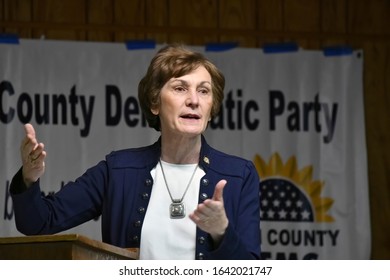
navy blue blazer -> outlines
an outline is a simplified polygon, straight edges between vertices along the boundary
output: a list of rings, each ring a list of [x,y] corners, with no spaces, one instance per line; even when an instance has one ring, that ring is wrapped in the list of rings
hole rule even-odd
[[[102,241],[117,246],[125,248],[140,248],[141,230],[153,185],[153,181],[150,172],[158,163],[161,152],[161,145],[160,140],[152,145],[139,148],[135,148],[112,152],[103,160],[93,167],[88,169],[85,173],[74,181],[67,184],[57,193],[43,197],[40,189],[39,180],[27,189],[23,182],[21,168],[11,181],[10,191],[13,202],[16,226],[20,232],[27,235],[52,234],[66,230],[101,216]],[[202,143],[199,164],[206,174],[200,181],[199,203],[212,196],[217,182],[222,179],[227,179],[227,184],[223,191],[224,204],[229,223],[226,233],[218,247],[214,246],[211,237],[205,232],[197,228],[196,237],[196,252],[195,259],[260,259],[260,249],[259,178],[253,163],[247,160],[220,152],[210,147],[202,135]]]

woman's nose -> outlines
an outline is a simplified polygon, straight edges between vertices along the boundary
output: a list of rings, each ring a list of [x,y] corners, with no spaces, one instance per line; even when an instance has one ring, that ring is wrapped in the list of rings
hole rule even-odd
[[[199,98],[198,94],[196,90],[189,90],[186,101],[186,105],[189,106],[197,106],[199,103]]]

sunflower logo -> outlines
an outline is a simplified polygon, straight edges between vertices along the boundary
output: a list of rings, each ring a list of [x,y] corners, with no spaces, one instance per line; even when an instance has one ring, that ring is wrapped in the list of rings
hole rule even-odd
[[[307,166],[299,170],[295,156],[290,157],[284,165],[279,153],[274,153],[267,164],[259,155],[255,155],[254,159],[254,163],[261,180],[260,187],[261,200],[260,215],[263,221],[305,222],[332,222],[335,220],[327,212],[331,207],[334,201],[330,198],[325,198],[320,196],[324,186],[324,181],[313,181],[312,176],[313,166]]]

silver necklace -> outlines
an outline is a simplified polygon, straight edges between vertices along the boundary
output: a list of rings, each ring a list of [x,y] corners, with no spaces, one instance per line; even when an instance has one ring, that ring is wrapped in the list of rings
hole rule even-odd
[[[181,198],[182,199],[175,199],[173,198],[168,185],[167,181],[162,164],[160,159],[159,163],[162,171],[162,172],[165,184],[172,202],[171,203],[169,208],[170,216],[171,219],[180,219],[185,217],[185,206],[183,202],[185,196],[190,186],[197,169],[198,165],[196,165],[196,166],[189,181],[187,186]]]

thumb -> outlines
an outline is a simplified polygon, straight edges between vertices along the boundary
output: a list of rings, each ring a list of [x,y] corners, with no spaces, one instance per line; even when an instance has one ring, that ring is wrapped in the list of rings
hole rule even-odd
[[[227,183],[227,181],[225,180],[220,180],[217,184],[214,191],[213,197],[212,199],[216,201],[222,201],[223,203],[223,190]]]
[[[26,136],[29,135],[33,137],[31,138],[35,138],[35,130],[33,126],[30,124],[28,123],[24,125],[24,129],[25,129]]]

